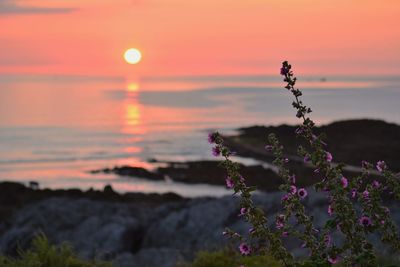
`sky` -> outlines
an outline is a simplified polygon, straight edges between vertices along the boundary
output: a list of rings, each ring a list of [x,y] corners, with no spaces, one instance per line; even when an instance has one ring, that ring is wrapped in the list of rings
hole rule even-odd
[[[206,75],[253,75],[278,73],[281,62],[286,59],[295,65],[298,74],[333,75],[400,75],[400,0],[248,0],[244,1],[210,0],[12,0],[0,0],[0,75],[18,74],[71,75],[93,76],[144,77]],[[138,48],[144,56],[138,65],[130,65],[123,61],[123,52],[130,47]]]
[[[100,169],[106,166],[148,164],[148,158],[191,160],[210,155],[204,132],[214,127],[222,131],[248,125],[265,124],[298,123],[290,106],[292,101],[286,91],[274,90],[283,86],[279,72],[282,61],[287,60],[294,66],[295,73],[299,78],[299,89],[306,89],[305,100],[314,109],[313,118],[319,123],[351,118],[375,118],[400,123],[398,107],[400,75],[400,0],[102,0],[0,0],[0,132],[0,175],[17,181],[36,180],[54,187],[95,186],[93,179],[87,180],[89,167]],[[138,48],[142,54],[142,61],[135,65],[127,64],[122,56],[128,48]]]

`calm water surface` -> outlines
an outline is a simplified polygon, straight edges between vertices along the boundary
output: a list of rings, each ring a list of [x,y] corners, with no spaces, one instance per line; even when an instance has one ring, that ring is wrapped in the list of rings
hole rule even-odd
[[[171,182],[153,182],[138,178],[123,178],[112,175],[90,174],[90,170],[127,164],[151,168],[157,167],[148,163],[149,159],[176,161],[211,159],[210,146],[206,141],[207,132],[214,129],[229,133],[238,127],[262,124],[296,123],[289,94],[275,77],[247,76],[230,77],[224,76],[192,77],[145,78],[131,82],[116,78],[92,77],[0,76],[0,180],[9,180],[27,182],[32,180],[39,181],[42,187],[59,188],[102,188],[109,183],[118,191],[164,192],[173,191],[186,196],[216,195],[229,194],[223,187],[202,185],[187,185]],[[400,124],[400,77],[328,77],[325,81],[310,76],[298,85],[304,89],[304,102],[314,108],[313,118],[320,123],[327,123],[337,119],[360,118],[376,118]]]

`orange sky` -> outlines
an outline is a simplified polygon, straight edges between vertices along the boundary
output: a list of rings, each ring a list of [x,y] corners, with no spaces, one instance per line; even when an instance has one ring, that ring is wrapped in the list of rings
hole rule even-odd
[[[278,73],[280,62],[286,58],[296,65],[297,74],[400,74],[400,1],[396,0],[248,0],[244,1],[212,0],[66,0],[2,0],[0,4],[0,73],[63,74],[133,76],[201,75]],[[123,62],[122,53],[129,47],[139,48],[143,54],[143,61],[134,67]]]

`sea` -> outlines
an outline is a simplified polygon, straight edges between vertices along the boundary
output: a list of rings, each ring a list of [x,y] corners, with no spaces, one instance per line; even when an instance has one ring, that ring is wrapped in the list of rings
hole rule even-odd
[[[211,145],[207,143],[207,133],[217,130],[225,134],[235,134],[240,126],[294,124],[300,123],[291,104],[293,100],[290,92],[283,88],[284,84],[279,76],[268,75],[143,77],[129,80],[121,77],[58,75],[0,75],[0,180],[21,182],[27,184],[31,181],[39,182],[41,188],[61,188],[100,189],[109,184],[118,192],[134,192],[157,193],[174,192],[187,197],[218,196],[232,193],[221,186],[191,185],[170,181],[152,181],[138,177],[122,177],[111,174],[91,173],[92,170],[128,165],[142,167],[152,170],[170,161],[218,160],[211,155]],[[362,118],[380,119],[400,125],[400,76],[338,76],[316,77],[310,76],[299,79],[298,86],[304,93],[303,102],[313,109],[312,118],[320,125],[339,120]],[[249,165],[260,163],[253,159],[236,157],[237,160]]]

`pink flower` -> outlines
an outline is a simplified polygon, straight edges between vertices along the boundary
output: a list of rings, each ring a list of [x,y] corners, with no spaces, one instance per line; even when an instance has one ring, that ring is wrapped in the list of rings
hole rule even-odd
[[[294,174],[290,176],[289,179],[292,184],[295,184],[296,182],[296,177]]]
[[[359,220],[360,225],[364,226],[365,227],[370,226],[372,223],[371,219],[367,216],[362,216]]]
[[[374,180],[373,182],[373,186],[376,188],[379,188],[380,187],[380,183],[378,181]]]
[[[216,146],[212,148],[212,154],[216,157],[220,155],[221,153],[221,151],[219,147],[217,146]]]
[[[295,185],[291,185],[290,188],[290,192],[292,195],[296,194],[297,190],[297,189]]]
[[[208,136],[208,141],[210,144],[214,144],[216,141],[218,134],[219,133],[215,132],[213,133],[209,133]]]
[[[232,180],[230,176],[227,176],[225,180],[226,184],[226,186],[228,189],[232,189],[234,186],[234,181]]]
[[[240,209],[240,213],[239,216],[243,216],[247,214],[248,213],[248,209],[243,207],[243,208]]]
[[[303,199],[309,194],[307,193],[306,189],[302,188],[300,189],[299,189],[297,193],[300,198]]]
[[[336,256],[328,256],[328,259],[329,263],[334,264],[338,263],[339,259],[338,256],[334,255]]]
[[[288,74],[289,73],[289,69],[288,68],[284,66],[284,68],[283,66],[280,70],[280,74],[284,76]]]
[[[326,151],[326,160],[329,162],[331,162],[333,158],[331,153]]]
[[[347,188],[348,186],[348,182],[347,177],[346,179],[343,175],[341,179],[342,186],[343,188]]]
[[[386,163],[383,161],[378,161],[376,165],[376,167],[379,172],[383,172],[386,168]]]
[[[363,168],[368,169],[370,165],[370,163],[364,160],[363,159],[361,163],[362,167]]]
[[[281,203],[282,203],[286,202],[289,198],[290,197],[286,194],[284,195],[283,195],[281,199]]]
[[[282,231],[282,236],[285,237],[286,237],[290,234],[286,231],[284,231],[283,233]]]
[[[276,228],[279,229],[283,228],[284,227],[285,215],[281,214],[277,216],[276,219]]]
[[[241,243],[239,246],[240,253],[243,255],[249,255],[251,252],[251,250],[249,246],[245,243]]]
[[[289,162],[289,159],[288,158],[284,158],[284,162],[287,163]]]
[[[328,212],[329,216],[332,216],[333,212],[333,209],[331,205],[329,205],[328,208]]]
[[[307,154],[306,157],[305,155],[303,159],[304,163],[305,163],[309,162],[310,158]]]

